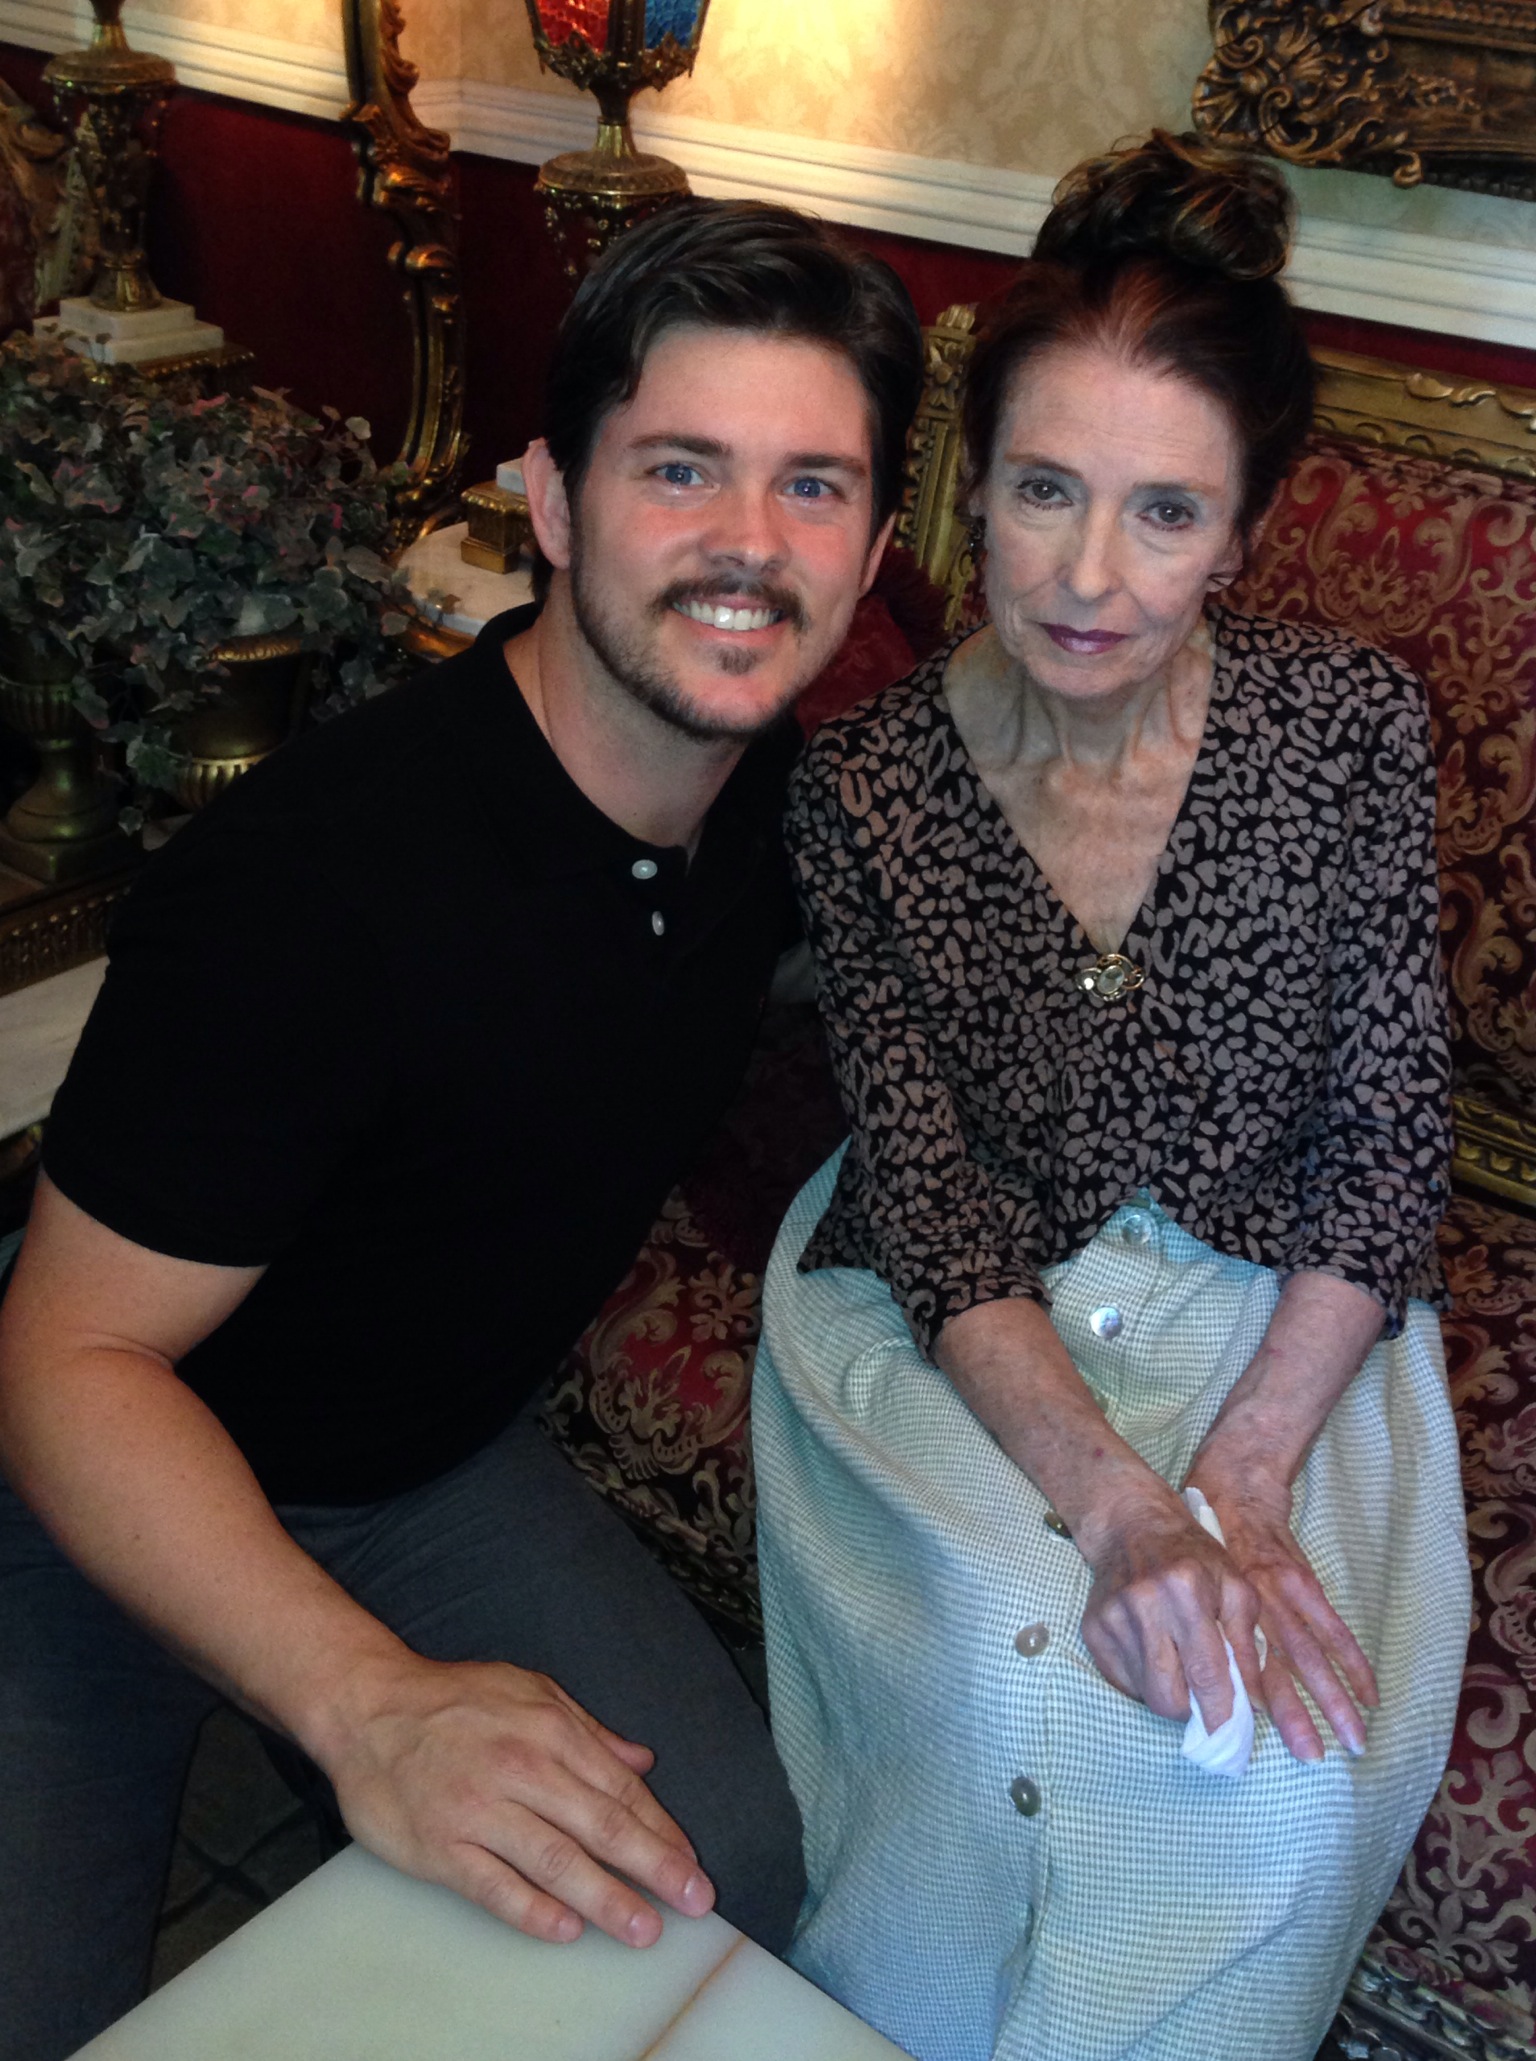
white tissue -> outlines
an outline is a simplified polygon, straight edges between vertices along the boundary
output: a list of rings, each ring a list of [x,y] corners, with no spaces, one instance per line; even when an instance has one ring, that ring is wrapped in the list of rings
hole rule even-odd
[[[1246,1773],[1253,1747],[1255,1727],[1252,1705],[1238,1669],[1230,1642],[1224,1640],[1234,1697],[1232,1713],[1214,1732],[1208,1731],[1194,1698],[1180,1749],[1185,1757],[1205,1771],[1236,1781]],[[1200,1489],[1188,1486],[1183,1493],[1187,1508],[1206,1531],[1224,1545],[1224,1534],[1214,1511]]]

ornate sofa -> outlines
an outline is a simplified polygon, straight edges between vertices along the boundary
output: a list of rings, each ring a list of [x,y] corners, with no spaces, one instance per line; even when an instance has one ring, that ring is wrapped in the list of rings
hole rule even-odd
[[[1455,1744],[1440,1792],[1352,1983],[1333,2034],[1340,2052],[1368,2061],[1509,2061],[1536,2051],[1536,1152],[1536,395],[1498,392],[1341,355],[1321,354],[1322,402],[1317,430],[1269,522],[1237,600],[1252,611],[1344,627],[1408,660],[1430,687],[1441,772],[1440,833],[1444,950],[1452,1000],[1458,1153],[1441,1250],[1457,1305],[1444,1331],[1460,1431],[1474,1584],[1474,1625]],[[547,1427],[601,1492],[618,1505],[733,1638],[749,1643],[758,1631],[748,1408],[760,1273],[789,1196],[842,1136],[842,1120],[808,1000],[771,1009],[747,1085],[700,1164],[669,1201],[635,1266],[567,1361],[547,1403]],[[954,509],[956,377],[970,346],[971,310],[952,309],[929,334],[929,384],[913,439],[900,559],[863,605],[843,657],[801,706],[806,726],[893,679],[975,609],[966,532]]]

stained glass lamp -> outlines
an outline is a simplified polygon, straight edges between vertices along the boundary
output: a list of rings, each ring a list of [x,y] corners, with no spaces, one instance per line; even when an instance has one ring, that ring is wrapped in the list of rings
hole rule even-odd
[[[600,110],[597,139],[593,149],[559,155],[542,166],[536,189],[545,203],[545,218],[573,276],[619,232],[690,191],[683,170],[663,157],[636,151],[629,125],[629,102],[637,90],[660,87],[693,68],[710,0],[526,0],[540,65],[595,95]]]

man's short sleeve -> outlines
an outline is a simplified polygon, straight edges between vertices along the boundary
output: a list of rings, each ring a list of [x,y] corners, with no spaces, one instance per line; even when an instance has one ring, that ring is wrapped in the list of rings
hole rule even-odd
[[[67,1198],[121,1236],[160,1253],[215,1265],[266,1265],[294,1234],[340,1162],[381,1105],[389,1078],[389,1008],[378,943],[316,871],[287,853],[280,829],[239,819],[195,821],[152,861],[111,929],[108,974],[46,1128],[42,1162]]]

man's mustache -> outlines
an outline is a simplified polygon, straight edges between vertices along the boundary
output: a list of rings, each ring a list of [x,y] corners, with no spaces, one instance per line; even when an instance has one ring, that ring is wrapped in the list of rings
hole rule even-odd
[[[653,612],[660,615],[689,602],[724,603],[735,606],[770,608],[783,617],[796,632],[803,632],[808,626],[808,616],[800,597],[788,588],[738,574],[723,574],[701,579],[676,581],[657,596],[652,605]]]

